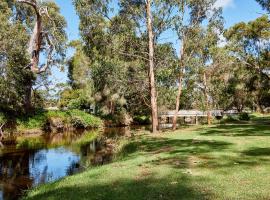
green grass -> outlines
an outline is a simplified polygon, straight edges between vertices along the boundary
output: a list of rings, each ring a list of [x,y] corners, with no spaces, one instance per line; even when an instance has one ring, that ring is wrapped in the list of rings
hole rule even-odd
[[[26,199],[33,200],[56,200],[60,199],[93,200],[124,200],[128,199],[133,200],[165,199],[170,200],[178,199],[189,200],[207,199],[214,200],[220,199],[229,200],[251,200],[255,199],[266,200],[270,199],[270,128],[269,121],[263,118],[253,118],[253,121],[243,124],[214,125],[210,127],[204,126],[199,126],[187,128],[173,132],[164,132],[159,135],[151,135],[146,133],[135,136],[127,142],[122,143],[118,157],[113,163],[99,167],[89,169],[84,172],[61,180],[53,183],[41,186],[29,192]]]

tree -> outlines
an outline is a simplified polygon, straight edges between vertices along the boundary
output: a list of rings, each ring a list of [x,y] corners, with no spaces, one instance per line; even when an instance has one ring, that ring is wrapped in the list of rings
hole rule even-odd
[[[155,133],[157,132],[158,124],[158,118],[157,103],[156,88],[155,84],[154,65],[154,40],[152,20],[151,5],[152,0],[146,0],[146,4],[147,22],[147,26],[149,41],[149,81],[150,93],[151,101],[152,121],[152,132]]]
[[[270,34],[269,30],[270,24],[267,14],[263,16],[258,18],[253,21],[246,23],[242,22],[237,24],[230,28],[226,31],[225,35],[228,41],[228,47],[235,59],[249,71],[249,74],[246,75],[247,77],[245,85],[248,89],[249,93],[253,93],[255,96],[254,104],[255,103],[259,111],[263,112],[264,107],[268,107],[267,99],[270,99],[270,83],[269,68],[270,64],[269,60]]]
[[[30,70],[34,75],[38,75],[47,71],[49,67],[60,62],[64,55],[65,50],[64,47],[66,39],[66,35],[64,29],[66,27],[66,23],[63,17],[59,13],[61,12],[54,2],[45,2],[34,0],[17,0],[17,2],[22,4],[31,7],[30,14],[32,16],[25,16],[35,18],[34,26],[30,38],[28,48],[28,52],[30,59],[30,63],[25,67]],[[25,111],[29,111],[32,109],[31,100],[32,87],[34,83],[31,79],[26,85],[25,105]],[[44,52],[44,57],[46,61],[40,65],[40,59]],[[15,7],[18,9],[23,9],[24,8]],[[16,11],[20,13],[20,10]]]
[[[269,13],[270,11],[270,0],[256,0],[263,8],[264,9],[268,11]]]
[[[24,86],[30,81],[32,81],[34,77],[25,68],[29,61],[26,55],[26,49],[28,38],[28,36],[24,26],[13,16],[12,7],[10,7],[12,2],[1,1],[0,6],[0,68],[0,111],[12,115],[22,112],[22,108],[24,101],[26,91]]]
[[[221,9],[213,9],[213,4],[214,6],[215,1],[207,1],[209,0],[201,1],[189,1],[183,0],[179,1],[173,2],[177,8],[177,16],[175,22],[175,29],[177,32],[180,43],[179,63],[177,73],[178,71],[178,78],[177,82],[178,86],[175,109],[175,113],[173,119],[173,130],[176,130],[177,117],[179,109],[180,100],[183,88],[184,76],[184,72],[187,67],[191,67],[191,57],[197,57],[198,53],[198,45],[201,41],[200,35],[201,31],[200,26],[204,20],[208,20],[209,25],[210,24],[220,19],[220,15]]]
[[[91,72],[91,78],[93,81],[96,104],[103,113],[110,114],[113,110],[114,114],[121,111],[126,111],[134,115],[148,115],[151,110],[151,93],[150,80],[156,88],[156,79],[155,74],[158,69],[167,65],[165,54],[159,54],[160,58],[155,51],[161,51],[166,54],[172,54],[165,51],[166,45],[162,46],[157,42],[160,34],[165,30],[169,20],[165,20],[167,16],[170,7],[165,9],[164,2],[160,1],[153,1],[151,6],[156,8],[151,12],[152,28],[152,36],[148,37],[146,11],[146,2],[142,1],[119,1],[119,12],[111,12],[110,1],[95,1],[91,2],[83,0],[75,0],[74,4],[80,17],[80,27],[83,43],[84,41],[83,51],[90,61],[88,67]],[[149,78],[149,58],[152,58],[152,79]],[[150,37],[152,41],[153,55],[149,57],[149,41]],[[157,110],[154,118],[157,118]],[[153,127],[157,127],[157,119],[156,123]],[[126,102],[121,107],[122,102]]]

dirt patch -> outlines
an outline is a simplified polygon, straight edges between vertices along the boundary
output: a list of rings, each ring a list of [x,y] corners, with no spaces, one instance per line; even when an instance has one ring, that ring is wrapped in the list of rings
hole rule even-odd
[[[156,160],[153,160],[152,163],[156,165],[169,165],[176,168],[184,168],[188,167],[188,162],[184,159],[179,158],[175,157],[173,158],[160,158]]]
[[[139,170],[139,174],[135,176],[134,180],[135,179],[137,181],[141,181],[147,178],[152,175],[152,173],[148,166],[141,166]]]
[[[163,147],[158,150],[151,152],[153,154],[157,154],[167,152],[173,151],[175,149],[169,146],[164,146],[166,147]]]

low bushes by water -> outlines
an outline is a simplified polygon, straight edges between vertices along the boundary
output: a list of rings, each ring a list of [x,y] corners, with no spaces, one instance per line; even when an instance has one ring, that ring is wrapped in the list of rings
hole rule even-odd
[[[103,123],[101,119],[97,117],[79,110],[71,110],[67,111],[41,111],[36,113],[35,115],[27,117],[21,117],[16,120],[17,124],[17,127],[18,131],[32,130],[34,129],[39,130],[43,129],[55,132],[70,128],[96,128],[101,127]]]

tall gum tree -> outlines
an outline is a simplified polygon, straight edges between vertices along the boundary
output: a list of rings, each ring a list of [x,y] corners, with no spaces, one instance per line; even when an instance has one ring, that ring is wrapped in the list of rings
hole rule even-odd
[[[147,22],[147,26],[149,42],[148,41],[149,47],[148,46],[149,52],[149,72],[148,70],[150,93],[151,102],[152,128],[152,132],[155,133],[157,132],[158,124],[158,116],[157,103],[156,88],[155,83],[154,64],[154,43],[153,26],[151,8],[151,0],[146,0],[146,4]]]
[[[180,100],[182,92],[185,75],[184,72],[189,63],[191,58],[197,53],[196,45],[193,45],[200,41],[196,40],[199,28],[203,21],[207,19],[210,15],[214,16],[218,9],[214,9],[215,0],[181,0],[179,1],[172,1],[172,3],[176,8],[176,16],[174,24],[180,43],[179,62],[178,68],[176,71],[178,72],[177,79],[178,90],[177,90],[175,110],[172,129],[175,130],[177,126],[177,116],[178,116]]]
[[[64,30],[66,26],[66,22],[64,18],[60,15],[60,10],[55,3],[49,1],[45,2],[36,0],[17,0],[17,3],[22,5],[20,8],[18,5],[17,9],[30,9],[31,16],[24,16],[27,17],[31,17],[35,19],[28,46],[28,52],[30,59],[30,63],[25,67],[28,69],[36,76],[43,73],[47,72],[49,68],[53,65],[59,64],[63,59],[65,55],[65,50],[66,34]],[[24,103],[25,111],[28,112],[32,110],[31,95],[32,97],[32,88],[34,84],[33,80],[29,80],[28,84],[25,86],[26,88],[25,102]],[[46,60],[41,64],[41,59]]]

